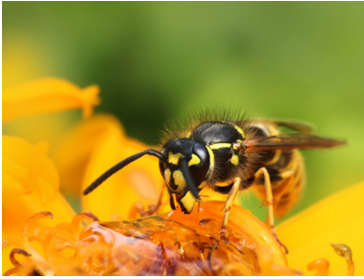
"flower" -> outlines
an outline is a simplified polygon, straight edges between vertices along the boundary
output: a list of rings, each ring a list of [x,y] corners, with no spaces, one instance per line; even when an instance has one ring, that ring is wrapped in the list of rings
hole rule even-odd
[[[32,144],[26,140],[18,137],[2,135],[3,145],[3,202],[2,207],[3,229],[3,238],[12,237],[20,233],[28,218],[39,211],[50,210],[55,214],[58,222],[68,221],[75,215],[74,211],[59,191],[59,176],[54,164],[47,155],[48,143],[43,141],[36,144]],[[92,106],[99,102],[97,97],[99,90],[96,85],[83,89],[65,80],[54,78],[44,78],[23,85],[8,89],[3,91],[3,123],[28,115],[32,115],[46,112],[73,109],[79,107],[84,108],[84,117],[92,115]]]
[[[120,123],[112,115],[100,114],[80,122],[62,138],[52,159],[47,154],[48,145],[45,141],[33,144],[24,139],[11,136],[3,136],[3,270],[5,275],[177,275],[279,275],[320,274],[343,275],[347,273],[364,274],[363,241],[360,234],[362,227],[359,200],[364,190],[364,182],[328,198],[287,221],[277,228],[278,235],[283,243],[289,247],[290,252],[287,258],[266,226],[247,210],[235,205],[231,211],[227,232],[229,243],[222,243],[218,238],[223,212],[223,201],[212,201],[221,198],[209,193],[209,201],[200,203],[191,214],[185,215],[180,210],[170,211],[166,195],[162,196],[162,206],[157,210],[151,205],[156,204],[163,190],[163,182],[154,157],[143,157],[108,179],[94,193],[82,197],[81,203],[84,210],[76,215],[59,190],[59,185],[63,191],[81,197],[81,191],[108,168],[124,158],[149,148],[142,143],[126,136]],[[44,113],[80,107],[84,109],[84,116],[91,116],[93,105],[97,104],[98,87],[94,86],[82,89],[66,81],[58,79],[43,79],[4,92],[3,119],[7,121],[37,113]]]
[[[24,139],[12,136],[3,135],[3,221],[6,225],[3,229],[3,236],[7,237],[22,229],[24,223],[29,217],[39,211],[47,209],[52,210],[59,221],[66,221],[73,216],[74,212],[59,192],[59,179],[57,171],[53,163],[46,154],[48,149],[48,142],[40,142],[34,145]],[[83,89],[65,80],[53,78],[45,78],[3,91],[3,123],[20,117],[53,111],[72,109],[79,107],[83,108],[85,118],[92,114],[92,107],[99,102],[97,96],[100,89],[95,85]]]

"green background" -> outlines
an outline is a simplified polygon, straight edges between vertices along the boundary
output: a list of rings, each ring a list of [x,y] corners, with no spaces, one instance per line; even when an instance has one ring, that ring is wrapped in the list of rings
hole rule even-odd
[[[299,120],[314,124],[315,134],[348,140],[348,146],[326,151],[304,151],[307,170],[307,186],[303,197],[290,215],[294,214],[326,196],[363,179],[364,61],[364,4],[360,2],[345,3],[341,2],[3,2],[3,62],[11,63],[9,53],[17,50],[13,45],[20,45],[19,52],[26,51],[27,47],[38,50],[42,55],[42,68],[30,74],[31,78],[54,76],[65,78],[81,86],[100,84],[102,103],[95,112],[110,112],[121,120],[128,134],[149,144],[158,144],[159,133],[167,119],[179,118],[189,111],[217,104],[222,107],[231,104],[260,117],[288,120]],[[244,205],[264,219],[266,208],[260,209],[253,195],[245,199]]]

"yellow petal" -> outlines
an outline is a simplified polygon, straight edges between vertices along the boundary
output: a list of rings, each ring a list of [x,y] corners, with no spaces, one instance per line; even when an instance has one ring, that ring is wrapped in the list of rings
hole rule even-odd
[[[56,146],[62,136],[68,130],[74,125],[75,119],[75,113],[68,111],[70,112],[61,113],[43,114],[32,116],[23,117],[10,122],[3,125],[3,134],[15,136],[25,139],[32,143],[41,141],[45,141],[49,143],[50,147],[49,153],[51,158],[55,150]]]
[[[57,212],[60,219],[66,220],[74,215],[73,211],[68,204],[58,192],[59,184],[59,179],[58,174],[52,161],[48,158],[46,154],[48,147],[47,143],[43,142],[33,145],[20,138],[8,136],[3,136],[3,192],[2,206],[3,222],[3,235],[10,235],[14,232],[20,230],[24,223],[30,216],[39,211],[50,210]]]
[[[32,145],[25,140],[20,138],[8,136],[3,136],[3,190],[15,195],[30,194],[35,188],[43,204],[54,199],[59,187],[59,181],[58,174],[53,163],[46,155],[48,148],[48,144],[45,142],[41,142],[36,145]]]
[[[83,108],[83,114],[85,118],[92,114],[93,107],[99,103],[98,95],[99,91],[99,86],[93,85],[83,89],[63,79],[51,78],[44,78],[8,89],[3,91],[3,123],[24,116],[44,113],[55,112],[79,108]]]
[[[119,134],[123,138],[124,133],[121,125],[117,118],[111,115],[105,114],[94,115],[92,118],[80,122],[61,139],[59,144],[56,147],[56,152],[54,157],[55,163],[60,174],[62,186],[62,189],[76,196],[80,195],[80,190],[84,175],[84,173],[94,149],[98,148],[100,146],[99,142],[108,134]]]
[[[2,214],[2,222],[3,226],[2,228],[3,238],[12,237],[20,234],[21,230],[28,218],[38,212],[45,211],[51,211],[55,216],[54,220],[58,223],[69,221],[75,214],[72,208],[60,193],[57,193],[53,200],[45,204],[44,205],[36,191],[34,191],[30,194],[24,195],[13,195],[3,191]],[[45,222],[45,224],[49,224],[49,222]]]
[[[117,214],[123,218],[127,217],[130,209],[135,202],[140,201],[146,204],[154,204],[157,202],[163,180],[159,172],[158,159],[147,155],[132,163],[109,178],[93,192],[82,198],[83,208],[90,210],[102,220],[110,220],[111,214]],[[143,151],[149,147],[135,140],[125,138],[120,132],[116,133],[112,132],[104,135],[104,136],[95,149],[87,169],[83,183],[83,189],[90,185],[98,177],[108,169],[120,161],[136,153]]]
[[[353,254],[353,260],[355,264],[355,275],[364,275],[364,217],[363,212],[364,182],[358,184],[333,195],[325,199],[283,223],[277,228],[277,232],[280,239],[289,249],[290,252],[287,258],[290,267],[298,269],[310,274],[306,268],[308,264],[318,259],[325,258],[329,261],[330,265],[329,269],[330,275],[346,275],[348,270],[345,260],[337,255],[330,244],[336,244],[340,243],[348,245],[351,249]]]

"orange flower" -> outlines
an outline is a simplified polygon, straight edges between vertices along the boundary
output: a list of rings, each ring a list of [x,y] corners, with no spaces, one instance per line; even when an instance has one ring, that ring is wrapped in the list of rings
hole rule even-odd
[[[3,145],[3,198],[2,211],[3,225],[3,238],[11,237],[19,234],[28,218],[39,211],[50,210],[55,214],[57,222],[64,222],[70,220],[75,214],[72,208],[59,192],[59,178],[58,173],[53,163],[47,155],[48,143],[43,141],[34,145],[21,138],[2,135]],[[99,102],[97,96],[99,90],[97,86],[92,86],[83,90],[67,81],[54,78],[46,78],[3,91],[3,123],[29,114],[36,114],[45,112],[71,109],[79,107],[84,108],[84,116],[89,116],[92,112],[92,106]]]
[[[159,173],[157,158],[146,156],[111,177],[90,195],[82,197],[83,212],[76,215],[58,190],[60,184],[63,189],[81,197],[81,191],[109,167],[124,158],[149,148],[143,144],[126,136],[119,122],[111,115],[98,115],[78,124],[61,140],[54,157],[55,165],[47,155],[47,143],[43,142],[34,145],[21,138],[3,136],[3,270],[5,274],[60,275],[264,275],[332,274],[341,275],[354,272],[354,261],[356,275],[363,274],[364,245],[361,235],[363,218],[358,207],[360,198],[364,193],[364,183],[357,185],[327,199],[286,222],[277,228],[281,241],[288,246],[290,253],[286,258],[278,244],[266,226],[247,210],[235,205],[232,209],[227,230],[229,244],[220,242],[218,236],[223,213],[221,201],[204,201],[187,216],[178,210],[170,211],[165,194],[157,215],[140,218],[158,199],[162,189],[163,181]],[[11,119],[32,114],[82,107],[87,111],[84,115],[89,115],[97,101],[97,86],[83,90],[65,81],[54,79],[46,79],[10,90],[12,97],[6,99],[3,119]],[[329,244],[348,244],[334,246],[335,250]],[[352,249],[352,259],[347,246]],[[27,109],[23,110],[26,99]]]

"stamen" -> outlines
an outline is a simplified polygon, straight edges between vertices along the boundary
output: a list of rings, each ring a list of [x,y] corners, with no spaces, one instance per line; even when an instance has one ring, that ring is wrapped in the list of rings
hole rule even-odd
[[[21,264],[15,259],[15,255],[18,254],[25,255],[23,256],[30,257],[31,255],[22,249],[18,248],[14,248],[11,252],[9,257],[12,264],[16,267],[20,266]]]
[[[355,269],[354,263],[352,259],[352,252],[349,246],[348,246],[344,244],[331,244],[337,254],[345,259],[348,267],[348,271],[347,276],[352,276],[354,275]]]

